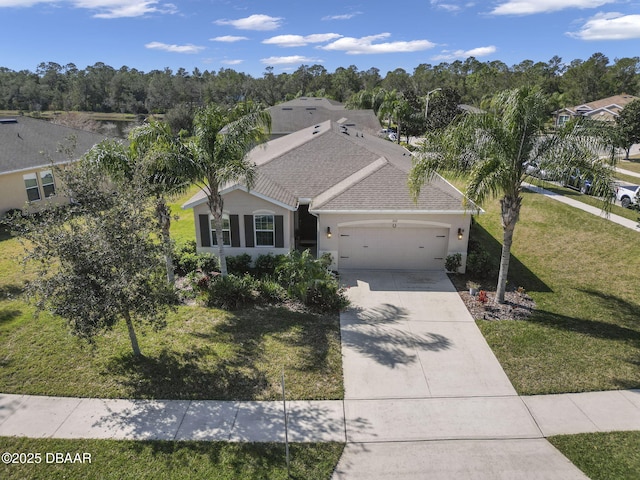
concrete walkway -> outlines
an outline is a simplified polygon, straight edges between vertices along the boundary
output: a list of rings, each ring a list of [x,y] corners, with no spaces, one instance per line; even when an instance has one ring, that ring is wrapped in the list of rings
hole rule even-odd
[[[597,216],[601,217],[635,231],[640,231],[639,222],[631,220],[616,214],[608,214],[600,208],[592,206],[578,200],[553,192],[532,184],[527,183],[523,183],[523,187],[533,192],[541,194],[560,202],[582,210]]]
[[[471,479],[582,479],[587,478],[543,437],[550,434],[623,429],[640,429],[640,391],[633,391],[533,397],[519,397],[446,275],[440,272],[371,272],[344,273],[354,307],[341,315],[347,446],[334,474],[334,479]]]

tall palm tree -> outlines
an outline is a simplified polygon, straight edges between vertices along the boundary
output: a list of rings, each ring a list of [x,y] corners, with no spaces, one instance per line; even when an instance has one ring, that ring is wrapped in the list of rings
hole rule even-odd
[[[545,123],[551,118],[547,97],[537,88],[526,87],[502,92],[491,99],[485,113],[460,115],[447,129],[429,133],[416,157],[409,179],[410,190],[417,196],[422,186],[437,172],[446,171],[458,177],[467,179],[466,198],[479,205],[489,198],[500,197],[503,242],[496,296],[498,302],[504,303],[511,248],[515,226],[520,216],[523,183],[527,178],[526,167],[528,162],[537,162],[540,168],[559,179],[566,178],[577,167],[583,175],[593,179],[592,193],[603,198],[605,209],[612,201],[612,182],[615,157],[611,155],[608,162],[603,162],[599,155],[607,145],[604,139],[605,122],[580,122],[569,125],[554,134],[546,134]]]
[[[157,122],[151,122],[131,130],[129,137],[129,146],[115,140],[106,140],[94,146],[87,154],[85,158],[108,174],[113,182],[132,182],[136,176],[144,184],[146,196],[154,199],[155,215],[163,245],[168,282],[173,283],[175,278],[170,233],[171,211],[166,199],[184,192],[189,186],[190,172],[188,163],[184,159],[189,156],[183,144],[173,137],[169,125]]]
[[[222,275],[227,275],[227,269],[223,241],[223,199],[220,192],[226,184],[244,181],[248,189],[253,186],[255,179],[255,165],[248,161],[247,156],[248,152],[259,143],[267,139],[271,129],[271,118],[268,112],[259,105],[248,102],[243,102],[230,109],[225,109],[215,104],[211,104],[197,111],[194,120],[194,135],[189,142],[191,166],[191,178],[207,196],[207,202],[214,221],[219,262]]]

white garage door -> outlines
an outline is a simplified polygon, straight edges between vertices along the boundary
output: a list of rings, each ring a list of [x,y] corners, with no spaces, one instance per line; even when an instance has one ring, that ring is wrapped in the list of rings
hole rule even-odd
[[[446,256],[449,231],[445,228],[414,228],[398,225],[397,228],[387,227],[348,227],[340,229],[339,256],[339,269],[414,269],[437,270],[444,269],[444,261]]]

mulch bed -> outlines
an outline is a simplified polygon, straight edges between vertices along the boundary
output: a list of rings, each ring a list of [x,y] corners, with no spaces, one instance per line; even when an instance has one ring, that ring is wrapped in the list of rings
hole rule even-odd
[[[505,303],[501,304],[495,301],[495,280],[492,284],[492,290],[485,289],[485,284],[482,285],[487,297],[487,302],[483,303],[478,300],[478,295],[472,296],[469,292],[464,276],[448,274],[451,280],[470,313],[474,319],[495,320],[522,320],[528,318],[535,309],[536,305],[534,300],[525,292],[511,291],[507,291],[505,295]]]

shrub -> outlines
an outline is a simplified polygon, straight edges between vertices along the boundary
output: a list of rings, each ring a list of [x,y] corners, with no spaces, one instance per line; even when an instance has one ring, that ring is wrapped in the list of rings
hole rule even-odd
[[[218,270],[218,264],[217,257],[211,254],[205,253],[196,253],[196,242],[192,239],[176,246],[173,255],[175,273],[181,276],[185,276],[191,272],[199,270],[205,272],[212,272]]]
[[[344,293],[344,289],[339,287],[338,282],[334,279],[328,280],[315,280],[309,284],[306,291],[306,295],[304,303],[309,307],[314,310],[322,312],[336,312],[348,306],[349,302]]]
[[[462,256],[459,252],[454,254],[451,254],[446,257],[445,262],[445,267],[447,271],[451,272],[456,273],[462,264]]]
[[[228,273],[238,275],[243,275],[251,271],[251,265],[252,259],[250,255],[246,253],[235,256],[227,256],[226,259],[227,269]]]
[[[316,259],[312,257],[309,250],[303,252],[293,251],[284,257],[276,269],[277,278],[279,283],[286,288],[289,295],[315,310],[326,312],[339,310],[348,304],[346,297],[336,278],[327,268],[331,261],[330,255]]]
[[[257,281],[257,289],[261,299],[268,303],[281,303],[287,300],[288,296],[286,290],[276,281],[270,278],[266,278]]]
[[[489,276],[493,270],[492,260],[488,252],[483,249],[479,249],[481,250],[469,252],[467,257],[466,272],[469,275],[475,277],[485,277]]]
[[[271,253],[259,255],[256,259],[254,263],[254,271],[256,276],[260,278],[269,276],[270,277],[274,276],[278,265],[283,259],[286,255],[275,255]]]
[[[212,277],[205,292],[205,301],[207,306],[230,310],[234,310],[239,308],[253,304],[257,300],[256,281],[249,275],[238,276],[233,274],[225,276]]]

